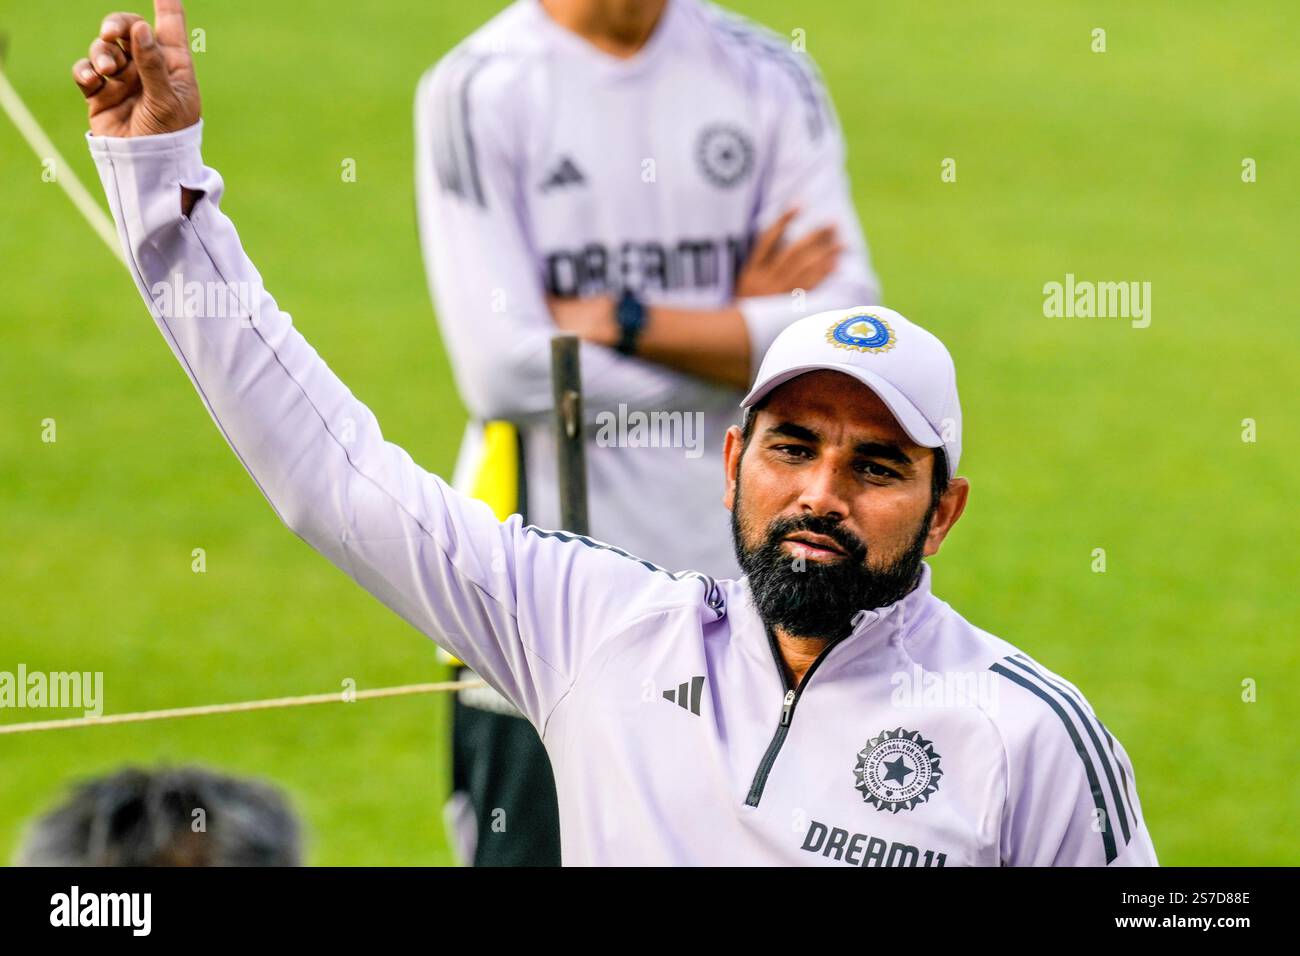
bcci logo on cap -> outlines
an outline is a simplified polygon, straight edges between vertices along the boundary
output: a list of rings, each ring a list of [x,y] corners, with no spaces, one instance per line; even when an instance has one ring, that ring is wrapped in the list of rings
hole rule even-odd
[[[942,772],[939,755],[934,751],[932,742],[923,738],[919,732],[905,730],[900,727],[892,731],[884,731],[870,740],[858,755],[858,761],[854,771],[856,789],[861,791],[865,802],[893,813],[914,808],[936,792]]]
[[[869,313],[860,313],[834,323],[827,332],[827,341],[834,347],[869,353],[881,353],[892,349],[896,343],[896,337],[890,326],[882,319]]]

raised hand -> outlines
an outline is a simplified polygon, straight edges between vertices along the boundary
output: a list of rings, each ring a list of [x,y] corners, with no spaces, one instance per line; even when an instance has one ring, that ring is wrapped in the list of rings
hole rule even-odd
[[[98,36],[90,45],[87,57],[76,62],[72,69],[74,81],[87,100],[91,133],[99,137],[133,137],[178,131],[196,123],[200,116],[200,100],[181,0],[154,0],[156,29],[135,13],[113,13],[104,19]]]

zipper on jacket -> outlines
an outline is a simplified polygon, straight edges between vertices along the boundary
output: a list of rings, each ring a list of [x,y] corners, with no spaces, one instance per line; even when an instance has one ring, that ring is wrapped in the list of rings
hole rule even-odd
[[[788,734],[794,711],[801,694],[808,684],[813,674],[822,661],[843,637],[828,643],[809,667],[797,689],[792,687],[773,631],[765,628],[777,667],[786,691],[783,700],[780,721],[753,779],[746,801],[747,806],[757,806],[762,796],[768,776]]]

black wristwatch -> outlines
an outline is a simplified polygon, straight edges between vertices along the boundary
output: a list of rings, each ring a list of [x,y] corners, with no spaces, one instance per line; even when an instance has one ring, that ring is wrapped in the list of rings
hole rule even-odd
[[[647,315],[645,306],[632,290],[624,290],[616,304],[615,315],[620,331],[620,338],[615,350],[626,355],[635,355],[638,338],[646,325]]]

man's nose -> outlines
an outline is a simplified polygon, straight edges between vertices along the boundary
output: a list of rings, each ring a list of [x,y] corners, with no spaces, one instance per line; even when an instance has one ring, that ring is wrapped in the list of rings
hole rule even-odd
[[[850,477],[844,468],[825,456],[814,463],[813,467],[805,469],[801,472],[802,485],[799,492],[798,505],[803,513],[845,519],[849,512],[849,489]]]

